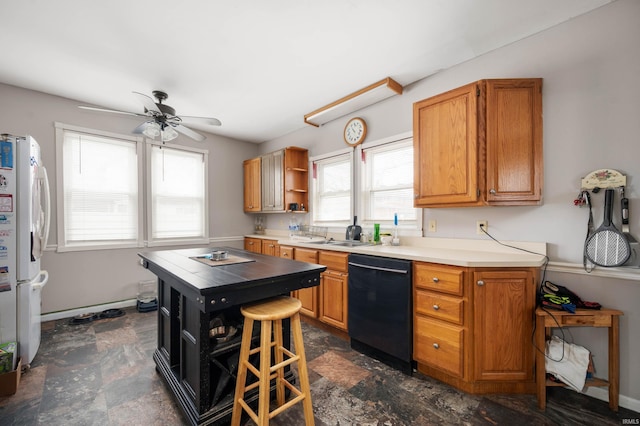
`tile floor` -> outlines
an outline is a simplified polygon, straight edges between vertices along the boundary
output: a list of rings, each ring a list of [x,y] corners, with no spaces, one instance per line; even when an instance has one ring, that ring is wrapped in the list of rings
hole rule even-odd
[[[67,319],[43,323],[41,347],[30,368],[23,376],[17,393],[9,397],[0,397],[0,425],[183,425],[186,421],[156,370],[152,357],[156,340],[156,313],[139,313],[131,307],[123,317],[95,321],[85,325],[70,325]],[[637,424],[640,414],[621,408],[619,413],[610,412],[607,403],[570,391],[557,388],[548,390],[548,405],[545,413],[537,410],[535,395],[468,395],[422,375],[407,376],[383,364],[350,349],[348,342],[303,323],[316,426],[485,425],[621,425],[624,419],[632,419],[625,424]],[[275,419],[272,424],[286,426],[302,425],[302,410],[299,404]]]

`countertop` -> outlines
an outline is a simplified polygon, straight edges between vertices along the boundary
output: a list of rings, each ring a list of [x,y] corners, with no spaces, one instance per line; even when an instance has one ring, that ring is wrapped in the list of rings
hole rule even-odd
[[[286,246],[364,254],[376,256],[419,261],[466,267],[540,267],[545,263],[546,243],[532,242],[513,242],[509,241],[502,244],[492,240],[437,238],[401,238],[401,245],[397,246],[374,245],[355,247],[338,246],[305,241],[297,238],[293,239],[288,236],[263,234],[265,235],[251,234],[244,236],[261,239],[277,240],[279,245]]]

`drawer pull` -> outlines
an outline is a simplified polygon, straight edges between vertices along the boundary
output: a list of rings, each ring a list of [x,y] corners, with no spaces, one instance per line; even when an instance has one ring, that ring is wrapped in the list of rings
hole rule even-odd
[[[484,286],[485,282],[481,280],[479,280],[478,282],[477,280],[477,285],[480,286]]]
[[[433,347],[436,349],[439,349],[439,344],[437,343],[433,343]]]
[[[433,277],[432,280],[434,283],[438,283],[439,282],[439,278],[435,277]]]
[[[433,307],[433,309],[437,311],[437,309],[438,311],[440,307],[436,304],[434,304]]]

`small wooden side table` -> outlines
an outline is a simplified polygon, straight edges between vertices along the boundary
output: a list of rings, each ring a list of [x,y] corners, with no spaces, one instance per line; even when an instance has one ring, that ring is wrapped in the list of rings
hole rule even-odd
[[[594,378],[586,381],[586,386],[608,386],[609,394],[609,407],[614,411],[618,411],[619,391],[619,316],[624,315],[622,311],[607,309],[594,310],[586,309],[577,309],[574,314],[566,311],[549,311],[537,307],[536,312],[536,329],[535,333],[536,355],[536,380],[538,407],[544,411],[546,404],[546,386],[565,386],[562,384],[546,379],[545,357],[546,339],[550,337],[551,329],[555,327],[572,327],[576,326],[591,327],[608,327],[609,352],[608,356],[609,370],[609,380]]]

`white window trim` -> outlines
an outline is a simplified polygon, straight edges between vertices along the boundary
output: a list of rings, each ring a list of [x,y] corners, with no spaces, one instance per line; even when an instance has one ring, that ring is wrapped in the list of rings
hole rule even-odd
[[[56,211],[57,219],[56,223],[57,241],[57,252],[66,252],[109,249],[135,248],[144,247],[143,230],[143,197],[144,191],[142,178],[143,174],[142,160],[143,156],[143,146],[144,138],[97,130],[78,126],[70,125],[58,122],[54,122],[55,131],[56,165]],[[132,243],[119,243],[115,242],[103,243],[76,243],[69,245],[65,244],[64,207],[64,179],[63,148],[64,132],[69,131],[119,139],[131,141],[136,143],[136,153],[138,160],[138,212],[138,236],[136,242]]]
[[[194,245],[209,244],[209,216],[208,163],[208,150],[195,148],[187,146],[160,142],[152,140],[147,140],[146,146],[145,165],[146,200],[147,236],[147,246],[151,247],[184,245]],[[204,208],[204,223],[203,238],[182,238],[160,239],[152,239],[152,233],[153,219],[150,206],[152,205],[151,176],[151,150],[154,146],[158,146],[197,153],[203,154],[205,187]]]
[[[352,189],[350,211],[350,217],[353,217],[354,208],[355,186],[356,182],[354,180],[355,173],[354,164],[355,159],[354,154],[354,148],[344,148],[328,153],[311,157],[309,159],[309,170],[313,170],[313,163],[319,161],[334,157],[340,156],[345,154],[349,154],[350,158],[349,160],[352,168],[351,179],[351,187]],[[353,221],[337,222],[332,222],[330,226],[328,226],[322,222],[317,223],[313,221],[313,212],[310,219],[312,226],[327,226],[328,232],[343,232],[346,226],[351,225]],[[315,193],[315,184],[313,181],[313,173],[309,173],[309,187],[314,189],[312,195],[309,200],[310,205],[310,209],[314,209]]]
[[[409,131],[377,140],[365,142],[357,146],[355,155],[356,163],[354,171],[357,177],[357,187],[353,188],[356,192],[354,195],[355,203],[358,212],[364,212],[366,208],[362,194],[362,180],[363,172],[361,159],[362,157],[362,151],[380,146],[397,142],[403,142],[413,138],[413,132]],[[399,236],[417,236],[421,237],[423,234],[423,216],[421,208],[417,215],[416,227],[399,224],[398,229]],[[372,228],[374,224],[366,222],[360,223],[363,227],[368,226]],[[393,225],[393,219],[391,218],[384,224],[389,225]]]
[[[363,170],[361,161],[362,151],[368,149],[387,144],[404,141],[413,138],[413,132],[409,131],[392,136],[363,143],[354,148],[345,148],[309,158],[309,169],[312,170],[314,161],[318,161],[348,153],[350,153],[352,166],[351,185],[352,189],[351,218],[355,215],[359,217],[358,224],[372,228],[372,224],[368,223],[362,223],[360,218],[365,209],[364,202],[361,191]],[[422,209],[419,210],[416,221],[416,227],[399,225],[398,229],[400,236],[414,236],[421,237],[423,234],[423,218]],[[340,233],[344,232],[346,226],[351,225],[352,221],[343,223],[334,223],[328,227],[328,231],[332,233]],[[315,189],[310,199],[311,209],[314,209]],[[310,219],[312,225],[319,226],[324,226],[323,223],[315,223],[312,216]],[[310,188],[315,188],[312,175],[310,177]],[[394,220],[390,219],[388,224],[392,224]]]

